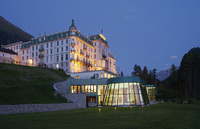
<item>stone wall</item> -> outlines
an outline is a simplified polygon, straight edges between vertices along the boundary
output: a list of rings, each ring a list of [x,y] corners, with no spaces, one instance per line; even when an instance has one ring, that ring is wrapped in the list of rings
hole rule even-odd
[[[86,108],[86,94],[84,93],[80,93],[82,94],[65,94],[64,97],[76,104],[78,107],[79,108]]]
[[[81,108],[76,105],[78,104],[72,103],[61,103],[59,104],[28,104],[12,105],[0,105],[0,115],[16,114],[21,113],[28,113],[43,112],[56,111],[65,110],[74,109]]]
[[[75,94],[67,93],[67,85],[66,81],[62,81],[64,82],[58,82],[53,85],[53,86],[56,91],[56,93],[58,93],[62,95],[62,96],[66,98],[70,101],[74,103],[80,108],[86,108],[86,94],[84,93],[79,94]]]

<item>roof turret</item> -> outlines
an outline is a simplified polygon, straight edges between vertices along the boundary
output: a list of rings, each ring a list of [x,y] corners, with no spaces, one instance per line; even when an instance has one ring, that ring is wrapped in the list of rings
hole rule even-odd
[[[75,29],[76,31],[76,26],[74,24],[74,19],[72,19],[72,24],[69,28],[71,31],[71,29]]]

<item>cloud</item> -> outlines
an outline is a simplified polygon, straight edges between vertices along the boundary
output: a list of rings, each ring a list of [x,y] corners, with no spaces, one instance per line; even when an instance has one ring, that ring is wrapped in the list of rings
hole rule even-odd
[[[170,56],[170,59],[177,59],[179,57],[175,56]]]

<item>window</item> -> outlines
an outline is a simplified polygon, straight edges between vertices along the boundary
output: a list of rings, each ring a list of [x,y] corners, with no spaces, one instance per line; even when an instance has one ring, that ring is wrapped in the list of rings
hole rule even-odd
[[[66,60],[68,60],[68,54],[66,54]]]
[[[68,67],[68,61],[66,64],[66,67]]]
[[[68,44],[68,39],[66,39],[66,44]]]
[[[48,63],[48,57],[46,57],[46,63]]]
[[[48,48],[48,42],[46,45],[46,48]]]
[[[57,63],[59,60],[59,56],[57,56]]]
[[[59,46],[59,41],[57,41],[57,46]]]
[[[61,40],[61,45],[63,45],[63,40]]]
[[[36,46],[36,50],[38,50],[38,46]]]
[[[37,57],[37,53],[36,51],[36,55]]]
[[[63,55],[61,55],[61,61],[63,61]]]
[[[59,68],[59,64],[56,64],[56,68]]]
[[[96,91],[96,85],[82,85],[82,93],[95,93]]]
[[[63,52],[63,47],[61,47],[61,52]]]
[[[28,53],[28,48],[27,50],[27,55]]]
[[[59,48],[57,48],[57,54],[59,52]]]
[[[51,47],[53,47],[53,43],[51,41]]]
[[[94,59],[96,59],[96,55],[94,55]]]
[[[97,65],[95,60],[94,65],[95,67]]]
[[[27,59],[28,61],[28,57],[27,55]]]
[[[66,51],[68,51],[68,46],[66,46]]]
[[[48,50],[47,49],[46,54],[48,54]]]
[[[32,51],[34,51],[34,46],[32,46]]]
[[[80,85],[78,86],[74,85],[74,87],[72,84],[71,89],[71,93],[80,93]]]
[[[34,57],[34,51],[32,54],[32,57]]]
[[[24,56],[23,55],[22,60],[24,60]]]
[[[78,79],[81,77],[77,76],[74,78]]]
[[[18,46],[16,46],[16,49],[18,49]]]
[[[96,49],[94,49],[95,54],[96,53]]]
[[[107,73],[104,73],[104,78],[107,78]]]
[[[22,53],[23,53],[24,56],[24,49]]]
[[[51,55],[53,51],[51,48]]]

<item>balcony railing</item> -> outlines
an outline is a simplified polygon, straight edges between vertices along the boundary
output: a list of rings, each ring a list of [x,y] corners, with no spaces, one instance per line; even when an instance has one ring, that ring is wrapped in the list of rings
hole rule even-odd
[[[71,46],[75,46],[75,42],[71,42]]]
[[[44,51],[44,48],[39,48],[39,51]]]
[[[75,53],[77,51],[75,49],[71,49],[71,53]]]
[[[102,52],[102,57],[103,59],[107,58],[107,55],[103,53]]]
[[[83,51],[86,51],[88,49],[85,47],[83,47]]]
[[[88,54],[86,54],[86,58],[89,59],[90,55]]]
[[[82,55],[84,55],[83,51],[80,51],[80,55],[84,56]]]
[[[45,56],[43,54],[39,54],[39,58],[43,58]]]

